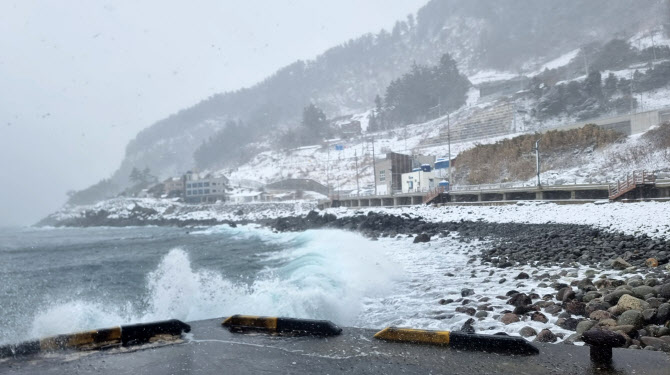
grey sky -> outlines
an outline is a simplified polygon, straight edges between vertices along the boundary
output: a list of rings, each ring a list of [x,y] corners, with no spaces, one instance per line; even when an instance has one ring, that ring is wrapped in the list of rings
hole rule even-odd
[[[57,1],[3,0],[0,4],[0,154],[3,181],[0,185],[0,225],[30,224],[62,205],[67,190],[84,188],[111,174],[121,161],[126,143],[141,129],[162,118],[213,94],[250,85],[296,59],[309,59],[330,47],[365,33],[392,27],[395,21],[415,11],[428,0],[273,0],[115,1],[71,0]]]

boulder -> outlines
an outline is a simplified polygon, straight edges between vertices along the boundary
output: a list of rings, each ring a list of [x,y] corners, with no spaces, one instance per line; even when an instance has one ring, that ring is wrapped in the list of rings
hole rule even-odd
[[[666,352],[670,352],[670,344],[669,344],[665,341],[661,339],[652,337],[644,336],[646,337],[641,337],[640,340],[645,346],[646,347],[652,347],[657,350],[660,350]]]
[[[608,303],[611,305],[616,305],[621,296],[625,295],[629,295],[633,293],[629,290],[625,289],[618,289],[616,290],[603,296],[603,301]]]
[[[571,287],[564,287],[560,289],[559,289],[556,295],[556,299],[559,301],[563,301],[564,299],[565,294],[573,290],[572,289]]]
[[[588,291],[587,294],[586,292],[582,298],[582,299],[583,302],[587,303],[597,298],[603,297],[602,296],[602,294],[600,292],[596,291]]]
[[[642,310],[643,319],[644,319],[646,323],[654,323],[656,320],[657,309],[649,308],[650,309],[646,309]]]
[[[529,305],[533,303],[530,297],[523,293],[519,293],[514,295],[507,301],[507,303],[516,307]]]
[[[629,336],[635,336],[637,331],[634,325],[619,325],[611,328],[612,331],[621,332]]]
[[[537,342],[548,343],[552,343],[557,341],[557,337],[551,330],[547,329],[544,329],[538,333],[536,338],[533,340]]]
[[[423,243],[430,242],[431,238],[431,236],[425,233],[423,233],[418,235],[414,238],[413,243]]]
[[[634,296],[641,299],[645,299],[647,295],[651,294],[655,297],[657,294],[656,290],[653,287],[645,285],[644,285],[633,288],[633,292],[632,290]]]
[[[649,258],[645,261],[645,265],[650,268],[654,268],[658,267],[658,260],[654,258]]]
[[[500,319],[501,322],[506,325],[520,321],[518,315],[511,313],[505,313]]]
[[[475,320],[471,318],[464,323],[460,330],[461,332],[465,332],[466,333],[471,334],[475,333],[475,329],[474,329],[473,325],[475,322]]]
[[[519,332],[519,334],[523,337],[530,337],[535,336],[537,335],[537,331],[531,327],[529,326],[524,326]]]
[[[579,322],[576,327],[576,333],[580,335],[586,331],[587,331],[592,328],[597,324],[597,322],[589,320],[582,320],[584,321]]]
[[[597,311],[605,311],[611,307],[612,306],[608,303],[598,299],[593,299],[595,300],[591,300],[586,306],[585,309],[585,313],[590,315],[592,312]]]
[[[462,289],[461,290],[461,296],[464,297],[465,297],[476,294],[474,293],[476,292],[472,289],[468,288],[464,288]]]
[[[599,321],[598,324],[600,327],[615,327],[617,324],[616,320],[615,320],[611,318],[607,319],[604,319]]]
[[[543,310],[547,313],[553,315],[555,315],[561,312],[562,311],[562,307],[558,305],[552,305],[547,307]]]
[[[649,304],[641,299],[634,297],[630,295],[623,295],[618,301],[617,305],[617,310],[621,312],[632,310],[641,310],[649,308]]]
[[[636,329],[640,329],[644,326],[644,321],[643,316],[641,312],[637,310],[629,310],[622,313],[617,320],[617,326],[626,325],[633,325]]]
[[[513,279],[517,280],[524,279],[529,279],[530,277],[527,273],[523,272],[521,272]]]
[[[659,324],[664,324],[668,321],[670,321],[670,303],[662,303],[657,309],[656,318],[656,322]]]
[[[611,261],[611,266],[613,269],[620,270],[624,270],[630,267],[632,267],[632,265],[620,257],[619,257]]]
[[[455,311],[460,313],[464,313],[470,316],[474,316],[476,313],[478,311],[471,307],[461,306],[460,306],[456,308]]]
[[[667,299],[670,299],[670,283],[666,283],[668,284],[665,284],[660,287],[659,296],[660,297]],[[670,262],[669,265],[670,267]]]
[[[575,300],[571,300],[563,304],[563,307],[565,311],[573,315],[586,315],[586,304]]]
[[[531,314],[531,320],[543,323],[547,323],[548,322],[548,318],[543,314],[539,312],[533,312],[535,313]]]
[[[609,312],[601,310],[597,310],[590,313],[589,318],[592,319],[599,321],[606,319],[610,319],[611,318],[611,314]]]
[[[579,325],[580,320],[572,318],[560,318],[556,321],[556,325],[564,329],[574,331],[576,330],[578,323]]]

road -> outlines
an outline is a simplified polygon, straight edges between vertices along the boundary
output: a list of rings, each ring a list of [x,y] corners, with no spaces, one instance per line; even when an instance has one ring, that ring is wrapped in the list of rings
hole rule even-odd
[[[14,374],[202,374],[295,373],[324,374],[411,374],[417,373],[480,374],[660,374],[667,375],[670,367],[670,357],[665,353],[642,350],[615,349],[611,369],[594,367],[590,361],[588,348],[561,344],[535,344],[540,350],[540,355],[524,356],[513,356],[472,351],[459,351],[444,347],[386,342],[374,339],[375,330],[352,328],[344,328],[341,335],[327,338],[305,337],[280,337],[259,333],[247,334],[230,332],[221,326],[222,318],[190,323],[193,330],[177,343],[158,346],[154,344],[136,348],[118,348],[97,352],[61,352],[40,354],[35,356],[0,360],[0,373]]]

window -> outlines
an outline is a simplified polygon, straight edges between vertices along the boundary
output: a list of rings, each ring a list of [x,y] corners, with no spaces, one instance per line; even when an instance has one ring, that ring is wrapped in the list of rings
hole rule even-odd
[[[198,189],[198,194],[201,195],[203,194],[203,190],[202,189]]]
[[[187,183],[187,188],[191,188],[191,183]]]
[[[209,187],[209,182],[204,182],[203,186],[205,187]]]
[[[379,178],[380,182],[384,182],[386,179],[386,170],[381,170],[379,173]]]
[[[197,187],[200,187],[198,188],[203,187],[203,183],[201,182],[197,184]]]
[[[204,189],[204,194],[209,194],[210,190],[208,189]]]

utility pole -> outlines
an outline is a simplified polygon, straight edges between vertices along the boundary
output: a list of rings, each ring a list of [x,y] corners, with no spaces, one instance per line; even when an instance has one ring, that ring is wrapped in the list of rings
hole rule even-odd
[[[355,157],[356,175],[357,192],[357,196],[360,197],[360,193],[359,178],[358,160],[357,157],[357,150],[355,150]]]
[[[631,72],[630,89],[630,98],[631,96],[630,103],[630,114],[633,114],[634,106],[633,84],[634,82],[634,72]]]
[[[376,170],[376,164],[374,144],[374,137],[371,138],[372,144],[372,155],[373,173],[373,177],[374,189],[375,197],[377,194],[377,190],[376,177],[377,179]]]
[[[329,172],[329,164],[330,160],[329,156],[330,152],[330,145],[327,145],[327,160],[326,169],[328,193],[329,199],[331,196],[331,190]]]
[[[536,142],[536,149],[535,147],[536,153],[536,163],[537,179],[537,183],[538,187],[541,187],[540,170],[540,165],[539,146],[539,142],[541,140],[539,140],[537,141]]]
[[[448,114],[447,117],[447,126],[448,146],[448,151],[449,157],[448,155],[449,160],[448,167],[448,191],[452,190],[451,189],[452,180],[451,176],[452,166],[452,160],[450,148],[450,114]]]

